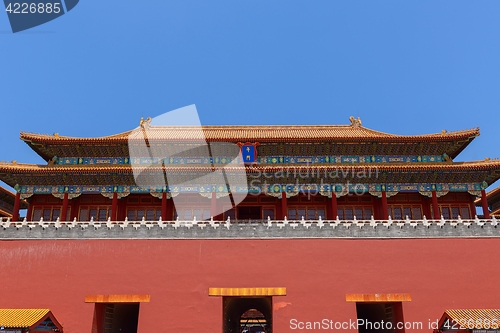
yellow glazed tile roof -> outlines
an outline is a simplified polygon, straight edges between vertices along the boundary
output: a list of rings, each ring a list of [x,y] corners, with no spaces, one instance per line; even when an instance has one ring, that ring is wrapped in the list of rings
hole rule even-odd
[[[0,326],[4,326],[6,328],[20,328],[29,327],[33,325],[49,313],[49,309],[0,309]]]
[[[412,299],[410,294],[346,294],[346,301],[349,302],[396,302],[411,301]]]
[[[147,127],[147,133],[148,139],[188,140],[231,141],[236,139],[241,141],[252,140],[270,140],[274,141],[291,140],[295,141],[317,139],[323,141],[330,139],[372,139],[376,138],[397,141],[416,141],[420,140],[429,141],[434,140],[443,141],[460,138],[472,138],[479,135],[479,129],[474,129],[451,132],[417,135],[397,135],[378,131],[361,126],[343,125],[312,125],[308,126],[300,125],[274,125],[270,126],[203,126],[201,131],[199,127],[181,126],[173,127],[153,126]],[[89,142],[112,141],[126,142],[131,138],[138,138],[143,139],[143,133],[139,131],[128,131],[123,133],[108,136],[91,138],[90,137],[82,138],[68,136],[40,134],[21,132],[21,139],[28,142],[44,142],[48,143],[65,142]]]
[[[209,296],[286,296],[286,287],[273,287],[271,288],[209,288]]]
[[[492,323],[496,323],[497,329],[500,322],[500,309],[455,309],[453,310],[446,310],[445,312],[450,318],[461,326],[465,326],[470,329],[483,329],[485,324],[491,326],[486,328],[491,328]]]

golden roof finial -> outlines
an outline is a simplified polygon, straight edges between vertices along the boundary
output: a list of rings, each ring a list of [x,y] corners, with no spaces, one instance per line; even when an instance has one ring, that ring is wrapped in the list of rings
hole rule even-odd
[[[349,120],[350,120],[352,128],[353,127],[360,127],[362,124],[360,117],[357,118],[357,120],[354,116],[350,116]]]
[[[145,119],[141,117],[140,123],[140,127],[149,127],[152,120],[152,119],[153,118],[149,117],[146,119]]]

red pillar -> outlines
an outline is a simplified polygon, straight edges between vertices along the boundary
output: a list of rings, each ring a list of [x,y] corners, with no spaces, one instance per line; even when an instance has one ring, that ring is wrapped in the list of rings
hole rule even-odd
[[[282,214],[281,219],[284,219],[287,215],[288,214],[287,203],[286,192],[282,192],[281,205],[281,210]]]
[[[118,202],[117,217],[117,221],[124,221],[124,220],[126,216],[126,200],[123,200],[119,199]]]
[[[112,200],[112,204],[111,217],[110,215],[111,221],[117,221],[117,217],[118,199],[117,192],[115,192],[114,191]]]
[[[483,211],[483,215],[485,219],[490,219],[490,214],[487,200],[486,196],[486,192],[487,191],[483,190],[481,192],[481,203]]]
[[[331,203],[331,207],[332,215],[330,219],[331,220],[332,220],[336,219],[338,215],[338,211],[337,198],[335,193],[332,193]]]
[[[440,216],[438,203],[436,191],[432,191],[432,201],[433,215],[433,219],[437,220],[440,219]]]
[[[60,221],[66,221],[67,213],[68,209],[69,197],[68,193],[64,193],[63,202],[60,219]]]
[[[162,206],[161,215],[162,221],[166,221],[167,219],[167,194],[168,193],[164,192],[162,194]]]
[[[423,211],[423,215],[427,218],[431,219],[432,218],[431,209],[430,209],[432,202],[431,204],[431,199],[427,197],[422,197],[421,203]]]
[[[280,219],[282,215],[282,211],[281,204],[280,200],[276,200],[275,205],[274,203],[276,213],[275,214],[275,219],[278,220]]]
[[[476,209],[475,203],[474,196],[470,196],[469,209],[470,207],[470,218],[474,218],[476,215],[477,214]],[[461,217],[464,218],[466,217]]]
[[[170,221],[173,220],[175,206],[174,208],[174,202],[172,198],[166,200],[167,204],[166,220]]]
[[[387,196],[385,191],[382,191],[382,199],[381,197],[382,205],[382,212],[381,217],[382,215],[382,220],[387,220],[388,218],[388,211]]]
[[[71,205],[70,220],[72,221],[76,218],[78,221],[79,215],[79,211],[80,201],[79,199],[77,200],[72,200]]]
[[[76,218],[78,219],[79,217],[79,206],[80,198],[76,198],[78,199],[72,199],[70,203],[70,221],[73,221],[75,217]]]
[[[215,220],[217,210],[216,193],[217,192],[212,192],[211,201],[211,217]]]
[[[28,205],[27,216],[26,214],[27,221],[31,221],[32,220],[33,208],[32,200],[30,199],[28,199]]]
[[[19,219],[20,200],[20,192],[17,192],[15,198],[14,206],[13,211],[12,222],[17,222]]]

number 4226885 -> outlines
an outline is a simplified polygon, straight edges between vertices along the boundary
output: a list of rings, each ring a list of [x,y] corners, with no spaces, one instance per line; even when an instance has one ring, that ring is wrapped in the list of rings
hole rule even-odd
[[[61,12],[60,3],[9,3],[7,7],[6,6],[6,11],[10,14],[53,14],[51,13],[57,14]]]

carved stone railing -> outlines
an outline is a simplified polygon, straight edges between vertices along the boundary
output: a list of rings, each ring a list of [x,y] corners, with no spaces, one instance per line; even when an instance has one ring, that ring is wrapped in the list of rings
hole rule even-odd
[[[374,220],[357,220],[354,216],[353,220],[307,220],[303,219],[299,220],[254,220],[198,221],[196,219],[188,221],[181,220],[171,221],[127,221],[92,221],[83,222],[75,220],[70,222],[52,221],[29,221],[13,222],[8,219],[3,219],[0,223],[0,239],[33,239],[88,238],[109,239],[123,238],[127,239],[138,238],[254,238],[433,238],[500,237],[499,221],[494,217],[490,219],[450,219],[428,220],[424,217],[420,220],[412,220],[408,218],[401,220]]]

